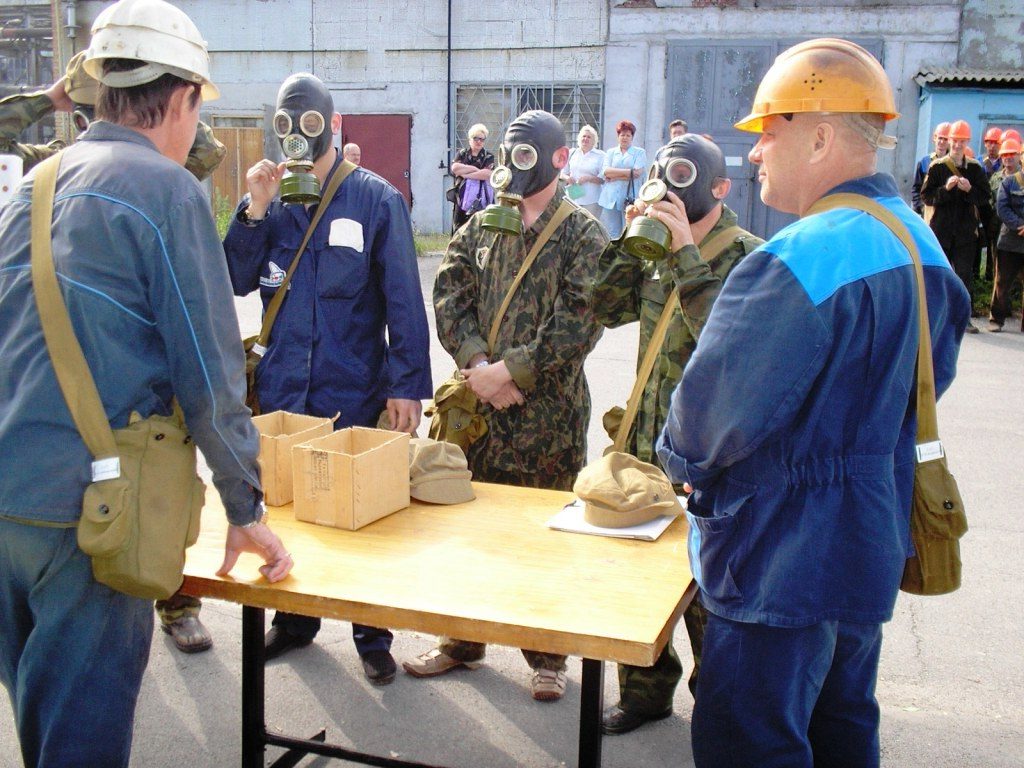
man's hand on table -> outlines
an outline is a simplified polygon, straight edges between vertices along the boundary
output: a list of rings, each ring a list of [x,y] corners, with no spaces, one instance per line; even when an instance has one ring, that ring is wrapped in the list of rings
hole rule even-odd
[[[247,527],[229,525],[226,538],[225,558],[216,575],[225,577],[234,566],[242,552],[249,552],[261,556],[266,563],[258,569],[261,574],[272,583],[281,581],[288,575],[294,564],[291,556],[278,536],[263,522]]]

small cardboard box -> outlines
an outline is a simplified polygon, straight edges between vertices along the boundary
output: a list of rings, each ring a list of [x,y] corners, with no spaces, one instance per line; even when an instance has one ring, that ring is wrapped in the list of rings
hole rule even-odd
[[[410,505],[409,460],[409,434],[353,426],[296,446],[293,450],[294,510],[296,519],[349,530],[355,530]]]
[[[276,411],[251,418],[260,434],[260,448],[259,461],[266,505],[280,506],[293,502],[293,490],[292,447],[303,442],[333,433],[332,419],[290,413],[283,411]]]

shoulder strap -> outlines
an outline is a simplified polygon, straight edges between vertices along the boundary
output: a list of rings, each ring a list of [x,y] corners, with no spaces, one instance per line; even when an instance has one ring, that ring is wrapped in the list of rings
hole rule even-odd
[[[923,270],[917,245],[906,226],[889,210],[874,200],[862,195],[847,193],[828,195],[814,203],[804,216],[840,207],[852,208],[866,212],[888,227],[909,251],[914,267],[917,285],[919,338],[917,388],[917,443],[921,444],[938,440],[935,381]]]
[[[94,458],[93,475],[95,480],[98,460],[118,457],[118,453],[114,437],[95,383],[75,334],[60,290],[52,255],[52,216],[57,174],[62,156],[58,154],[39,164],[33,185],[31,213],[31,271],[33,290],[46,345],[63,396],[77,428]]]
[[[614,444],[615,451],[624,451],[626,442],[639,407],[641,397],[653,370],[654,365],[663,345],[671,319],[679,311],[678,298],[678,288],[673,287],[666,299],[665,305],[654,329],[631,392]],[[733,225],[720,232],[700,248],[701,259],[706,262],[711,262],[743,231],[739,226]]]
[[[952,158],[948,154],[943,157],[942,162],[947,166],[952,173],[958,177],[962,176],[959,169],[956,165]]]
[[[1017,183],[1019,188],[1024,189],[1024,170],[1018,170],[1013,176]]]
[[[261,356],[266,352],[271,330],[284,299],[291,279],[311,237],[334,194],[344,180],[358,167],[347,160],[343,160],[329,182],[321,197],[321,200],[306,232],[281,284],[275,292],[264,314],[261,330],[252,349]]]
[[[518,271],[494,319],[488,338],[488,352],[493,353],[494,348],[501,323],[514,295],[527,271],[534,261],[541,250],[564,220],[569,216],[576,207],[573,203],[564,198],[561,204],[540,234]]]

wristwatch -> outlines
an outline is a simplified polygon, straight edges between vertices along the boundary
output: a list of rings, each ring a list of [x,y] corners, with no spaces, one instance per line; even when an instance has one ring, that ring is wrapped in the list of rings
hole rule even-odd
[[[244,226],[254,227],[266,219],[266,212],[263,217],[258,219],[252,218],[249,213],[249,208],[248,206],[240,211],[238,215],[238,219]]]

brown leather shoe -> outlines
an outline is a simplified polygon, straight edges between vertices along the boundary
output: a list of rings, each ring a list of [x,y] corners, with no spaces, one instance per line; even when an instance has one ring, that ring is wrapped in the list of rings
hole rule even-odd
[[[648,723],[668,718],[673,712],[671,706],[662,712],[651,715],[637,713],[622,709],[619,705],[613,705],[605,710],[602,715],[602,732],[606,734],[622,734],[630,732]]]
[[[423,654],[412,661],[403,661],[403,667],[407,673],[415,677],[421,678],[438,676],[460,667],[464,667],[471,670],[476,669],[483,665],[481,661],[463,662],[444,654],[439,648],[435,648]]]
[[[555,701],[560,699],[565,692],[567,681],[565,672],[546,669],[535,669],[531,682],[532,697],[535,701]]]
[[[197,653],[211,649],[213,642],[211,636],[198,617],[192,614],[186,614],[169,623],[161,622],[161,627],[165,633],[170,635],[177,649],[184,653]]]

